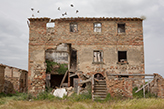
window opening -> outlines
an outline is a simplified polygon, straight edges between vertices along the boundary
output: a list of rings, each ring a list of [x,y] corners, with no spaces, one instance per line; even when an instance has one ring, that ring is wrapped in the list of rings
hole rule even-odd
[[[70,26],[70,32],[77,32],[78,31],[78,27],[76,23],[71,23]]]
[[[127,51],[118,51],[118,62],[123,62],[127,61]]]
[[[93,58],[94,56],[93,62],[103,62],[103,53],[100,51],[94,51],[93,54]]]
[[[101,23],[94,23],[94,32],[101,32]]]
[[[118,24],[118,33],[125,33],[125,24]]]

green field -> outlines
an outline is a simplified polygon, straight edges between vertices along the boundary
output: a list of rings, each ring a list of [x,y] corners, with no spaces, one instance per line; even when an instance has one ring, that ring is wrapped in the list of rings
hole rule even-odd
[[[9,99],[5,101],[3,103],[3,99],[5,100],[4,98],[0,100],[2,101],[1,102],[0,109],[164,109],[164,99],[151,98],[147,99],[142,98],[140,99],[132,99],[116,100],[102,101],[104,102],[97,101],[87,100],[79,101],[61,100],[43,100],[27,101],[17,100]]]

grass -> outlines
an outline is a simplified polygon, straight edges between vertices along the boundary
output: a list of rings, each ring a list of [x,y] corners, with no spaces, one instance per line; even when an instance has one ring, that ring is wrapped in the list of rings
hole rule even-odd
[[[92,102],[92,100],[79,101],[61,100],[52,100],[54,101],[46,100],[28,101],[23,101],[21,100],[17,101],[11,100],[3,104],[0,104],[0,109],[35,109],[163,109],[164,107],[164,99],[159,99],[153,98],[145,99],[141,98],[143,99],[133,99],[119,100],[115,101],[115,100],[110,101],[110,100],[105,102],[99,103],[101,102]]]
[[[92,101],[91,97],[91,92],[85,94],[77,95],[75,93],[71,96],[69,97],[65,96],[62,99],[54,96],[50,94],[51,89],[50,89],[43,93],[41,93],[36,97],[34,97],[29,94],[23,93],[9,94],[7,95],[3,93],[0,94],[0,109],[41,109],[39,108],[44,109],[164,109],[164,99],[156,98],[142,98],[142,91],[139,93],[135,95],[134,99],[116,98],[118,99],[112,98],[111,97],[109,93],[104,101],[96,100],[98,101]],[[133,92],[136,90],[138,89],[134,89]],[[153,95],[149,96],[150,97]]]

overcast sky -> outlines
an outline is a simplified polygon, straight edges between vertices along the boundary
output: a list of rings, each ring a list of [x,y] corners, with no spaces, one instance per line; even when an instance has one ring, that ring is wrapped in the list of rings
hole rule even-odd
[[[58,18],[62,17],[62,13],[67,12],[68,15],[64,17],[135,17],[146,16],[146,20],[143,21],[144,37],[144,43],[145,63],[145,67],[146,73],[152,73],[156,72],[161,74],[164,78],[164,0],[1,0],[0,7],[0,63],[16,67],[23,69],[28,69],[28,48],[29,30],[27,24],[27,18],[32,17],[32,13],[36,17],[43,17]],[[32,6],[34,8],[34,12],[30,11]],[[60,7],[62,11],[57,11],[58,7]],[[75,13],[76,10],[80,10],[78,14]],[[73,8],[70,7],[70,4],[74,4]],[[37,13],[38,9],[40,12],[39,14]]]

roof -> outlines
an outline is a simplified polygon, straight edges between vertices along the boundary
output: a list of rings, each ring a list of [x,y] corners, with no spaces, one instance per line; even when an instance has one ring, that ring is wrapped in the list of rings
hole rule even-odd
[[[133,18],[125,18],[113,17],[115,18],[109,17],[111,18],[106,17],[94,18],[96,17],[91,18],[85,17],[73,17],[75,18],[72,17],[70,18],[63,18],[51,19],[51,22],[60,21],[142,21],[143,19],[135,17]],[[50,21],[50,18],[45,17],[43,18],[27,18],[31,21]]]

